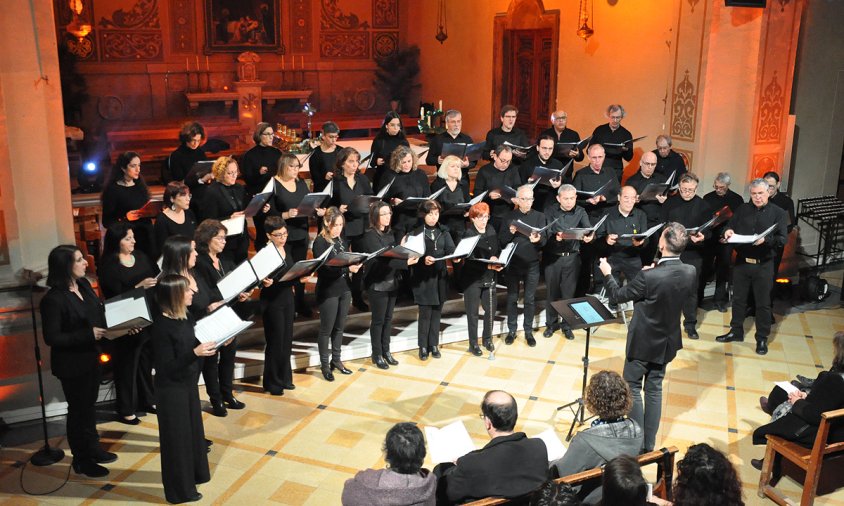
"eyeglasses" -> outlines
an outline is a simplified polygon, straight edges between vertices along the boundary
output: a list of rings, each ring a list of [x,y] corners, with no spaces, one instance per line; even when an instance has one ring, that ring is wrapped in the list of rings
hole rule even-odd
[[[284,231],[286,232],[281,232],[271,233],[270,236],[276,238],[281,238],[286,237],[288,236],[288,232]]]
[[[214,236],[213,239],[220,241],[224,241],[224,243],[227,239],[225,235],[217,235],[219,236]]]
[[[696,188],[679,188],[679,192],[682,193],[686,194],[693,193],[696,191]]]
[[[650,167],[654,167],[658,164],[656,163],[642,162],[640,163],[644,166]]]
[[[533,201],[534,199],[534,197],[517,197],[518,199],[526,201]]]
[[[478,215],[473,218],[477,219],[482,220],[491,218],[489,217],[491,216],[485,214],[479,215]]]
[[[480,413],[479,412],[478,417],[483,420],[485,417],[486,416],[482,413]]]
[[[622,116],[617,116],[613,115],[615,116],[610,116],[610,119],[613,120],[621,120],[622,118]]]
[[[273,132],[265,132],[260,135],[264,136],[272,136],[273,134]]]

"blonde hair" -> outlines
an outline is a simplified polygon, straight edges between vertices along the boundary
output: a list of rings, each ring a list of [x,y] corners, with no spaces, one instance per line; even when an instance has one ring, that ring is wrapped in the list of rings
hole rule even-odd
[[[443,160],[437,172],[437,176],[443,179],[447,179],[448,176],[447,171],[447,167],[455,162],[459,167],[462,167],[462,160],[458,157],[454,155],[447,155]]]
[[[164,314],[172,318],[182,320],[187,319],[187,308],[185,304],[185,294],[189,287],[189,280],[183,276],[175,274],[169,274],[162,277],[157,283],[155,289],[155,293],[158,305]]]
[[[333,242],[333,239],[330,234],[330,228],[335,224],[338,219],[344,219],[343,215],[337,207],[331,205],[325,212],[323,219],[323,227],[319,234],[328,241]]]
[[[392,153],[390,157],[390,164],[389,166],[392,171],[397,173],[401,172],[401,162],[407,155],[411,155],[412,161],[411,172],[418,168],[418,158],[414,151],[408,147],[400,144]]]
[[[222,183],[227,166],[231,163],[237,164],[236,160],[230,156],[222,156],[217,159],[214,163],[212,167],[212,173],[214,178],[217,182]]]

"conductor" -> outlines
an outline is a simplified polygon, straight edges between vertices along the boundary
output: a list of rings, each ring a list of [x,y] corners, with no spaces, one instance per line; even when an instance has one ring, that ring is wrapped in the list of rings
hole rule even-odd
[[[695,286],[695,270],[693,266],[683,264],[679,257],[685,248],[688,236],[684,226],[671,221],[665,225],[658,243],[659,261],[652,267],[646,267],[621,289],[611,274],[612,268],[605,258],[601,258],[599,267],[605,278],[605,286],[611,303],[616,304],[634,300],[634,312],[628,331],[625,362],[622,375],[632,390],[633,404],[630,416],[644,431],[643,452],[653,451],[661,415],[662,384],[667,366],[682,347],[680,327],[680,316],[684,303]],[[643,383],[645,400],[643,407],[642,396]]]

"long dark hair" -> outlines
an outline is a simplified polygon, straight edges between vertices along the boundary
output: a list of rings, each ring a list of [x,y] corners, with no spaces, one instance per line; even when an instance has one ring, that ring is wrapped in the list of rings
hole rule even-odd
[[[385,116],[382,124],[379,131],[376,135],[375,139],[380,139],[392,137],[395,137],[399,139],[405,139],[406,137],[404,130],[403,123],[399,114],[394,111],[388,111]],[[399,133],[395,136],[390,136],[387,131],[387,124],[394,119],[398,119],[400,124],[400,128]]]
[[[106,191],[111,187],[115,185],[119,180],[123,179],[124,173],[132,159],[136,158],[140,159],[140,155],[136,152],[132,151],[128,151],[120,154],[109,172],[105,187]],[[149,197],[149,191],[145,182],[143,176],[139,176],[137,180],[135,180],[135,184],[141,186],[148,197]]]
[[[161,271],[163,275],[173,274],[180,275],[190,270],[189,265],[189,260],[192,248],[193,239],[180,235],[176,235],[167,238],[162,247],[162,267]]]
[[[703,443],[690,446],[683,459],[677,463],[677,476],[674,487],[674,504],[685,506],[703,506],[716,504],[727,506],[743,506],[741,483],[733,466],[723,453]]]
[[[370,227],[376,231],[380,235],[384,235],[390,233],[391,229],[390,225],[382,232],[379,227],[380,215],[381,209],[385,208],[391,209],[390,205],[383,201],[377,201],[371,204],[369,212],[369,221]]]
[[[127,236],[129,231],[134,229],[129,222],[118,221],[109,226],[105,235],[103,246],[103,250],[101,260],[101,264],[109,258],[117,255],[120,251],[120,242]]]
[[[69,244],[56,246],[48,255],[48,273],[46,283],[48,287],[55,288],[65,289],[69,288],[72,281],[72,272],[75,254],[77,251],[81,251],[77,246]]]
[[[360,153],[356,149],[349,147],[345,147],[340,150],[337,155],[335,166],[335,171],[334,178],[338,179],[343,176],[343,166],[348,159],[355,155],[360,163],[361,157]]]

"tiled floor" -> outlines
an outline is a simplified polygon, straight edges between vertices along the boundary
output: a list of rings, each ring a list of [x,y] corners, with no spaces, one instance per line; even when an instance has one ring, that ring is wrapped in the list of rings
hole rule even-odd
[[[205,414],[206,433],[215,443],[210,454],[212,481],[199,487],[205,504],[338,504],[344,481],[361,468],[384,466],[381,450],[384,433],[393,423],[407,420],[440,426],[461,418],[479,447],[488,439],[477,416],[480,399],[487,389],[505,389],[517,397],[520,413],[518,429],[534,435],[552,425],[562,436],[569,428],[572,413],[555,408],[579,396],[584,335],[580,330],[575,341],[566,341],[559,333],[547,340],[538,335],[538,346],[530,349],[522,338],[510,347],[500,344],[494,361],[466,354],[464,341],[444,346],[442,359],[420,362],[413,351],[397,355],[401,365],[382,372],[365,359],[347,363],[356,371],[350,376],[337,375],[336,383],[325,382],[313,368],[293,377],[298,389],[279,398],[263,394],[258,383],[239,383],[247,409],[231,412],[223,419]],[[767,357],[754,354],[752,341],[722,345],[713,339],[724,330],[730,314],[707,312],[700,325],[701,341],[685,341],[685,347],[669,368],[664,397],[665,409],[657,444],[678,446],[682,452],[693,442],[707,442],[729,453],[740,472],[747,504],[768,504],[756,496],[757,475],[748,462],[763,455],[763,448],[751,446],[750,432],[769,418],[758,407],[758,396],[767,394],[773,382],[792,378],[796,373],[814,377],[820,369],[830,366],[832,333],[844,329],[844,310],[837,307],[779,316]],[[99,425],[104,443],[120,456],[106,480],[87,480],[71,473],[71,481],[57,492],[41,497],[24,496],[20,488],[21,465],[39,444],[3,449],[0,453],[0,504],[57,504],[146,502],[163,503],[155,416],[150,415],[136,428],[112,422]],[[593,334],[590,370],[621,369],[625,338],[625,326],[618,324],[602,328]],[[49,468],[26,467],[22,480],[29,491],[48,491],[61,484],[68,472],[70,458]],[[823,505],[844,505],[844,489],[815,501]],[[780,486],[795,495],[799,488],[786,478]],[[55,438],[51,443],[67,449],[65,438]]]

